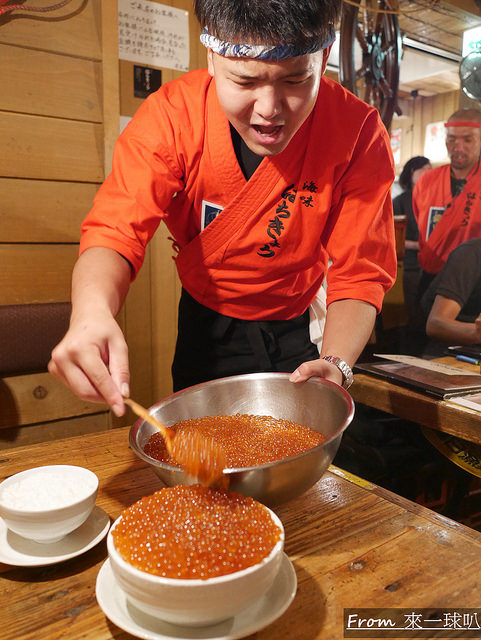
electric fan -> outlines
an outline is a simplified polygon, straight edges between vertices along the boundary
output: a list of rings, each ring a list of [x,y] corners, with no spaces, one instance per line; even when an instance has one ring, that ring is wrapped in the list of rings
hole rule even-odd
[[[461,61],[459,69],[459,74],[461,82],[461,86],[464,93],[470,98],[481,102],[481,50],[475,50],[466,55]]]

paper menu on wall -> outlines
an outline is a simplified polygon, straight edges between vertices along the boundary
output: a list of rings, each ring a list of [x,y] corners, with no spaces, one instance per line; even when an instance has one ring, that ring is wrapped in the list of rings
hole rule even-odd
[[[187,11],[148,0],[118,0],[118,16],[119,58],[133,62],[184,71],[189,70],[189,20]]]
[[[448,375],[466,375],[471,376],[476,375],[472,371],[466,370],[436,362],[432,360],[425,360],[425,359],[413,356],[392,354],[372,354],[377,357],[392,361],[410,365]]]

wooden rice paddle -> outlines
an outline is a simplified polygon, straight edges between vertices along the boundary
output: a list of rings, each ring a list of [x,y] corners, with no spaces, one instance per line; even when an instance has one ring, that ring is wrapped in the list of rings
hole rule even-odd
[[[149,411],[130,398],[124,398],[124,402],[132,409],[134,413],[156,428],[163,436],[167,450],[171,458],[180,464],[189,475],[199,480],[203,484],[210,486],[222,479],[226,461],[225,454],[222,448],[211,439],[206,438],[197,433],[186,434],[181,431],[176,432],[160,422],[149,413]]]

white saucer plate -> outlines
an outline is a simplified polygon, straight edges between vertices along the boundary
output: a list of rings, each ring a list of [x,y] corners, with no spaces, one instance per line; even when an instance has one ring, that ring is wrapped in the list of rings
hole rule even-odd
[[[87,519],[82,525],[59,541],[51,544],[44,544],[35,542],[22,537],[8,529],[3,519],[0,517],[0,562],[16,566],[41,566],[53,564],[64,561],[82,554],[93,547],[105,537],[110,527],[110,518],[101,508],[95,506]]]
[[[109,559],[102,566],[97,577],[96,590],[97,601],[107,618],[124,631],[144,640],[232,640],[250,635],[270,624],[283,614],[292,601],[296,593],[297,581],[295,570],[287,555],[283,554],[281,565],[273,585],[261,599],[235,616],[218,624],[201,627],[190,627],[175,625],[147,615],[134,607],[115,581]]]

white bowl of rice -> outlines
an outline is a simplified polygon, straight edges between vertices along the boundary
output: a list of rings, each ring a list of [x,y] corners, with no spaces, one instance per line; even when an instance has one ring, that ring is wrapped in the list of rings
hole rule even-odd
[[[8,529],[25,538],[41,543],[56,543],[83,524],[91,513],[95,504],[99,482],[97,476],[91,471],[83,467],[70,465],[49,465],[30,469],[9,477],[0,484],[0,515]]]

